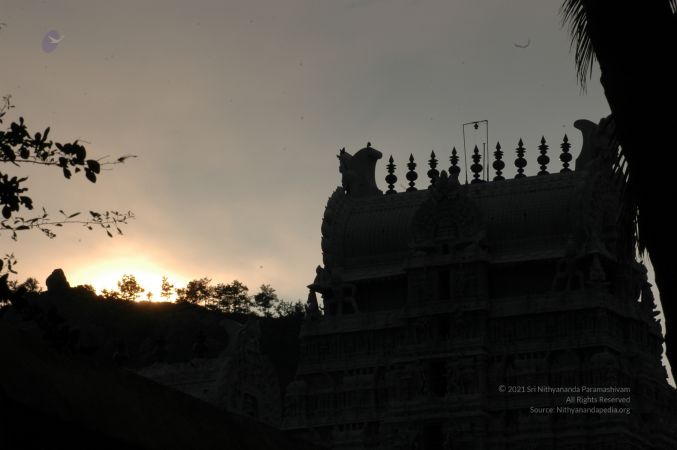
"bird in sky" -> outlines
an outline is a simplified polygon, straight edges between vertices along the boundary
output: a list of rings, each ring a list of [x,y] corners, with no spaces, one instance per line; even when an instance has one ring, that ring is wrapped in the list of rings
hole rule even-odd
[[[53,36],[49,35],[48,38],[51,44],[56,44],[60,43],[63,39],[64,37],[63,35],[58,38],[60,39],[55,39]]]
[[[518,48],[527,48],[530,44],[530,38],[528,38],[528,40],[526,44],[522,44],[514,43],[514,46]]]

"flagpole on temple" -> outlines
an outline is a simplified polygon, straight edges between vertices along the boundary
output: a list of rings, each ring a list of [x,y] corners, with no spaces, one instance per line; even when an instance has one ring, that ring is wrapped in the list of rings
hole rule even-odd
[[[483,146],[483,158],[486,172],[485,176],[485,180],[489,182],[489,168],[487,151],[488,147],[488,120],[484,119],[485,120],[473,121],[469,122],[462,125],[462,130],[464,145],[464,157],[465,177],[466,185],[468,182],[467,154],[466,143],[465,126],[472,125],[477,130],[480,123],[485,123],[485,142]]]

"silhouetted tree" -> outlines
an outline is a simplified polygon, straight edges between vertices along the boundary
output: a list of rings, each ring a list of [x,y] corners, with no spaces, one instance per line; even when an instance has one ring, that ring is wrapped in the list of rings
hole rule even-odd
[[[39,282],[37,279],[33,277],[29,277],[20,285],[25,288],[27,292],[38,292],[42,291],[42,287],[41,287]]]
[[[601,82],[612,113],[620,153],[627,163],[627,192],[623,199],[628,211],[636,217],[640,255],[647,251],[655,272],[655,278],[665,316],[665,336],[667,356],[671,363],[673,374],[677,374],[677,243],[672,221],[665,218],[666,210],[671,206],[665,202],[674,193],[674,166],[664,161],[665,157],[675,153],[674,127],[677,122],[677,86],[671,66],[677,51],[677,0],[654,0],[647,2],[629,2],[613,0],[565,0],[561,9],[563,22],[570,25],[578,76],[584,90],[587,78],[591,76],[594,58],[598,61],[601,73]]]
[[[113,290],[111,290],[103,289],[101,296],[106,300],[122,300],[122,297],[120,292]]]
[[[132,155],[123,156],[114,161],[87,159],[86,148],[77,141],[70,143],[56,143],[48,139],[50,128],[31,135],[22,116],[18,122],[12,122],[7,130],[0,131],[0,162],[9,163],[16,166],[29,164],[58,167],[66,179],[70,179],[73,173],[82,172],[89,181],[96,182],[102,166],[122,163]],[[33,200],[25,194],[28,188],[23,185],[27,178],[12,177],[0,170],[0,204],[3,219],[0,223],[0,230],[10,231],[13,239],[17,239],[17,231],[38,229],[51,238],[55,236],[54,228],[69,223],[81,224],[90,229],[94,226],[100,226],[112,238],[112,229],[122,234],[119,224],[126,223],[126,220],[133,217],[131,212],[123,213],[108,211],[101,213],[90,211],[90,217],[85,219],[77,218],[80,213],[67,214],[60,209],[61,217],[53,220],[44,209],[42,214],[31,218],[16,216],[22,207],[28,210],[34,209]],[[0,105],[0,125],[8,110],[14,107],[11,103],[10,96],[4,96]]]
[[[48,139],[50,131],[49,127],[42,132],[30,133],[23,117],[19,117],[18,122],[12,122],[7,129],[0,130],[0,162],[16,166],[35,165],[56,167],[61,171],[66,179],[70,179],[74,173],[82,172],[90,182],[95,183],[103,166],[121,163],[133,155],[123,156],[114,161],[106,161],[102,159],[87,159],[87,150],[77,140],[71,143],[58,143]],[[9,232],[12,239],[16,240],[20,231],[37,229],[50,238],[56,237],[55,228],[68,224],[80,224],[91,230],[95,227],[99,227],[105,231],[109,237],[113,236],[112,230],[122,235],[121,226],[134,216],[131,212],[106,211],[102,212],[89,211],[89,217],[83,218],[78,211],[70,214],[59,209],[60,217],[52,218],[43,206],[41,214],[30,216],[17,215],[22,209],[34,210],[33,199],[27,195],[28,188],[24,185],[28,177],[17,178],[0,169],[0,206],[2,217],[0,221],[0,232]],[[12,267],[16,262],[12,253],[0,259],[0,272],[17,273]],[[0,102],[0,125],[8,111],[14,107],[11,102],[11,96],[7,95]]]
[[[117,285],[120,293],[120,297],[122,300],[133,301],[137,300],[141,293],[145,292],[144,288],[140,286],[134,276],[126,274],[122,276],[121,280],[117,282]]]
[[[248,287],[240,281],[235,280],[228,284],[220,283],[214,286],[210,285],[211,279],[207,277],[190,281],[185,288],[177,289],[177,302],[186,302],[200,305],[209,309],[224,313],[247,314],[260,314],[267,317],[282,317],[297,314],[303,314],[304,310],[303,304],[294,302],[287,302],[279,298],[274,288],[267,284],[261,285],[260,290],[256,295],[250,297]]]
[[[237,280],[235,280],[229,284],[220,283],[214,287],[213,295],[219,310],[228,313],[240,313],[247,314],[252,313],[252,300],[248,294],[248,287]]]
[[[83,284],[85,285],[80,285],[76,286],[76,289],[80,290],[83,292],[88,294],[93,297],[96,296],[96,291],[94,287],[90,284]]]
[[[174,285],[170,283],[169,282],[167,277],[163,275],[162,279],[161,290],[160,296],[167,301],[169,301],[171,297],[174,290]]]
[[[213,289],[210,285],[211,279],[204,277],[204,278],[192,280],[187,284],[185,288],[176,289],[177,295],[177,302],[186,302],[194,304],[201,304],[206,307],[213,302],[209,302],[213,297]]]
[[[28,277],[23,283],[20,283],[16,280],[12,280],[8,281],[8,285],[11,289],[15,290],[19,289],[23,289],[24,292],[38,292],[42,291],[42,289],[39,282],[36,278],[32,277]]]
[[[303,303],[299,302],[293,302],[281,300],[274,306],[275,314],[278,317],[299,316],[303,316],[305,312],[305,307]]]
[[[273,311],[272,310],[273,306],[279,301],[277,294],[271,286],[267,284],[263,284],[260,288],[260,292],[254,295],[253,299],[255,304],[259,310],[264,316],[268,317],[272,316]]]

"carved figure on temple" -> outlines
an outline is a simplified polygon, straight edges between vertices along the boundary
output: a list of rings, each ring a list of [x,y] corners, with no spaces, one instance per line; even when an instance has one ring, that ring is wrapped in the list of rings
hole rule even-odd
[[[608,157],[611,150],[618,146],[618,142],[614,139],[615,125],[613,118],[610,114],[609,116],[602,118],[598,124],[586,119],[579,119],[574,122],[574,127],[580,130],[583,136],[583,144],[580,155],[576,160],[575,169],[580,170],[584,168],[591,162],[600,156],[603,158]]]
[[[463,376],[462,365],[458,356],[452,356],[448,364],[447,369],[448,396],[455,396],[465,394],[467,393],[466,381]]]
[[[418,208],[412,220],[409,246],[414,250],[430,251],[441,246],[453,252],[458,251],[474,252],[486,247],[486,231],[484,227],[484,220],[478,205],[462,191],[456,174],[450,177],[443,170],[436,182],[429,191],[430,195]]]
[[[583,287],[584,283],[584,275],[577,265],[581,259],[581,257],[577,255],[577,249],[573,238],[570,238],[567,244],[566,253],[564,257],[557,264],[557,271],[554,277],[552,285],[552,290],[557,291],[561,290],[566,291]]]
[[[376,161],[382,157],[382,153],[375,149],[368,143],[366,147],[358,151],[354,156],[350,154],[343,148],[337,156],[340,162],[339,169],[342,175],[342,185],[346,194],[355,197],[359,197],[383,194],[376,185],[375,178],[375,171]]]
[[[331,275],[329,271],[325,269],[318,265],[316,268],[316,275],[313,282],[307,287],[313,291],[322,294],[331,290]]]
[[[307,317],[312,318],[310,319],[315,319],[321,315],[316,294],[314,290],[309,290],[306,306],[306,311]]]

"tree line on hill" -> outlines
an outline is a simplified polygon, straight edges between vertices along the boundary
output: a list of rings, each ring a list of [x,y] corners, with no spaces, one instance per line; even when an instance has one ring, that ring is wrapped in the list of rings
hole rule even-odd
[[[174,296],[177,303],[187,303],[201,306],[207,309],[224,313],[230,313],[271,317],[283,317],[293,315],[303,315],[305,308],[301,302],[292,302],[279,298],[275,289],[268,284],[262,284],[256,294],[250,294],[247,286],[236,279],[227,284],[221,282],[213,284],[211,279],[206,277],[192,280],[183,288],[177,288],[169,282],[167,277],[163,275],[160,296],[165,301],[171,301]],[[133,301],[146,300],[151,301],[153,296],[152,292],[147,291],[136,279],[134,275],[126,274],[117,283],[118,290],[103,290],[100,297],[105,300]],[[40,292],[42,289],[38,280],[30,276],[22,284],[15,280],[9,281],[9,287],[14,290],[21,289],[26,292]],[[84,288],[96,295],[95,290],[91,285],[83,285]]]

